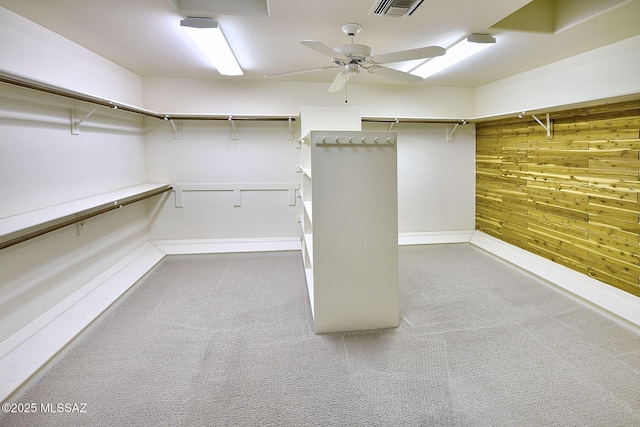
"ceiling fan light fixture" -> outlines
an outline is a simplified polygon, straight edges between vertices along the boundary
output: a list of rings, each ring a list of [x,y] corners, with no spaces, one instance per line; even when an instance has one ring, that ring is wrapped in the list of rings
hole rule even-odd
[[[472,34],[448,48],[445,55],[433,58],[412,70],[410,73],[421,77],[424,79],[429,77],[482,51],[495,43],[496,39],[492,36],[487,34]]]
[[[214,66],[221,75],[234,76],[242,75],[243,72],[234,55],[218,24],[210,18],[205,18],[189,17],[180,21],[181,26]]]

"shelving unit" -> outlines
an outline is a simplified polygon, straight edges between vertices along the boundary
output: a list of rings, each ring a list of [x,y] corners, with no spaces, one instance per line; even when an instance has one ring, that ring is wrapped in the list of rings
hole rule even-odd
[[[398,233],[396,132],[326,131],[312,131],[300,140],[302,157],[299,169],[303,178],[300,191],[304,207],[300,222],[302,226],[302,249],[315,332],[322,333],[397,327],[399,320],[398,297],[398,258],[397,245]]]

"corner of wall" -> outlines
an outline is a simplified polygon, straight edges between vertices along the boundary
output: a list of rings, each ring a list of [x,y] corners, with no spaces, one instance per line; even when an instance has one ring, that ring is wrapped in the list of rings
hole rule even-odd
[[[470,243],[530,273],[555,286],[568,292],[572,295],[601,309],[617,318],[636,326],[640,327],[640,298],[623,291],[537,255],[502,241],[480,231],[475,231]]]
[[[640,61],[640,35],[578,55],[476,88],[476,118],[488,117],[576,104],[602,99],[610,99],[640,93],[640,75],[637,71],[637,65]]]

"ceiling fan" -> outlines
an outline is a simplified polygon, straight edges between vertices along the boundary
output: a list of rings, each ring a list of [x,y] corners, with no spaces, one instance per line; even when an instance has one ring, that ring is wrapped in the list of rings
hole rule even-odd
[[[333,65],[309,69],[267,75],[264,77],[275,77],[305,73],[329,69],[344,68],[338,74],[329,88],[329,92],[335,92],[341,90],[352,76],[357,75],[363,68],[369,73],[410,83],[421,82],[423,78],[412,74],[383,66],[382,64],[429,58],[443,55],[447,52],[443,47],[432,46],[388,53],[374,56],[373,51],[369,46],[353,43],[353,39],[362,29],[361,25],[356,23],[348,23],[342,26],[342,30],[350,39],[350,44],[339,46],[334,49],[317,40],[301,40],[301,44],[327,56],[331,57]]]

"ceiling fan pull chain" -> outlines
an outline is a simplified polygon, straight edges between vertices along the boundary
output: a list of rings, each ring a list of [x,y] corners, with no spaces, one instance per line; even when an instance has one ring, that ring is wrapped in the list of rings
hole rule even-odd
[[[347,76],[345,72],[344,76],[345,80],[344,90],[345,98],[345,104],[348,103],[348,99],[347,84]]]

